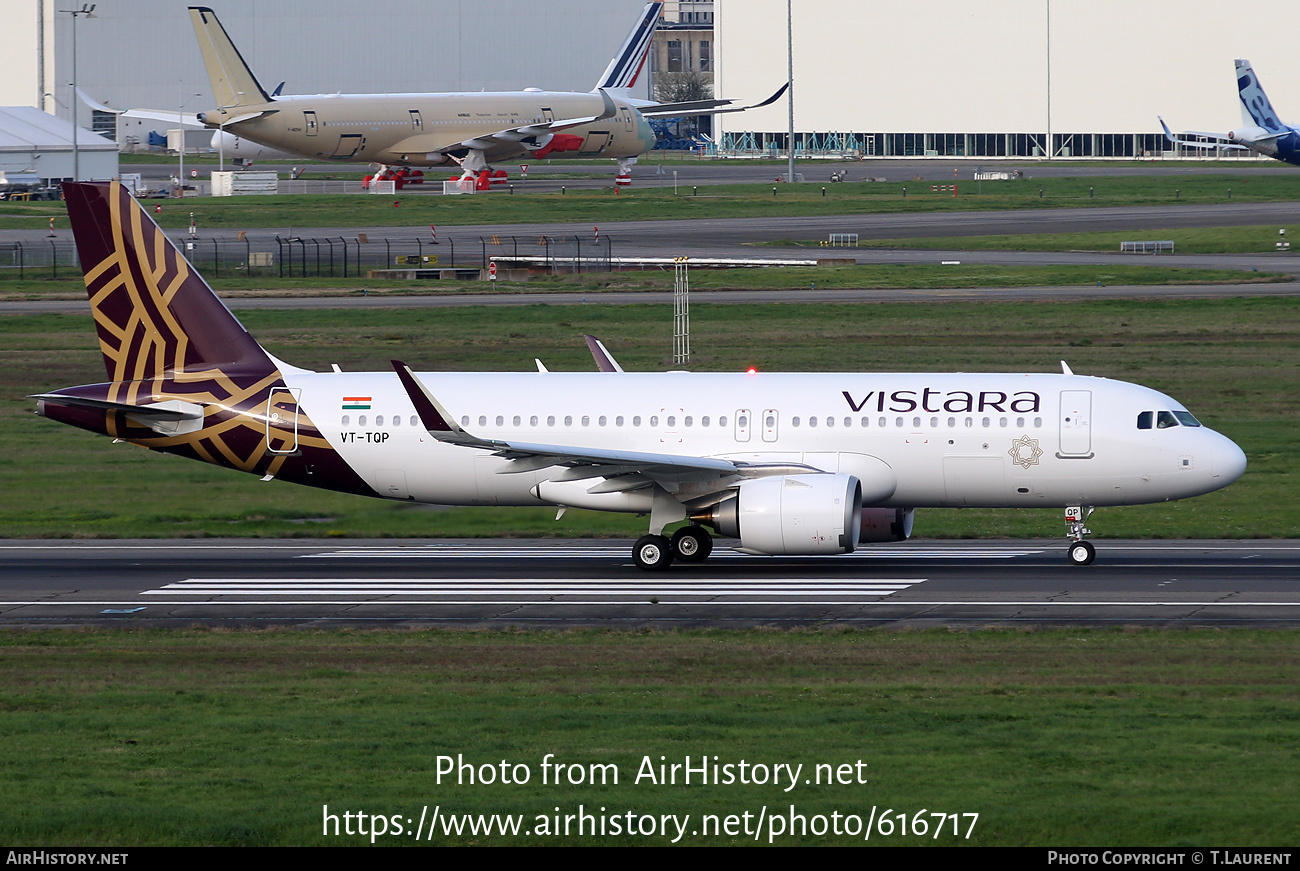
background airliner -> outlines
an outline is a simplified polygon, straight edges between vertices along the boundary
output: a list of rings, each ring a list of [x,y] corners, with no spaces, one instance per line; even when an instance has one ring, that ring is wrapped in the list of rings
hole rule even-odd
[[[1241,127],[1233,130],[1225,135],[1195,131],[1183,132],[1181,137],[1201,137],[1197,140],[1175,137],[1161,118],[1160,122],[1167,138],[1172,143],[1190,147],[1206,149],[1247,150],[1295,165],[1300,165],[1300,129],[1281,122],[1260,84],[1249,60],[1237,59],[1235,65],[1243,123]]]
[[[264,91],[210,8],[190,7],[190,13],[218,108],[197,114],[197,121],[226,135],[306,158],[411,166],[460,165],[464,178],[474,177],[480,189],[487,189],[492,163],[522,157],[538,159],[553,155],[612,158],[618,161],[617,182],[627,183],[636,158],[653,148],[655,137],[645,116],[717,114],[751,107],[730,108],[730,99],[667,104],[632,98],[631,91],[641,72],[663,4],[656,1],[648,4],[591,93],[551,92],[534,88],[510,92],[361,95],[347,94],[272,97]],[[767,105],[784,93],[784,87],[761,105]]]
[[[649,531],[633,546],[634,563],[644,570],[706,558],[713,546],[708,526],[753,554],[847,554],[863,542],[907,539],[916,507],[1064,507],[1070,528],[1069,560],[1084,566],[1095,557],[1084,524],[1094,506],[1164,502],[1223,488],[1244,473],[1246,457],[1233,441],[1203,426],[1176,400],[1139,385],[1071,374],[974,373],[648,374],[623,372],[595,342],[601,373],[418,373],[396,360],[392,372],[313,372],[282,363],[258,345],[119,182],[65,184],[64,191],[108,374],[107,382],[63,389],[35,397],[45,417],[147,447],[290,482],[394,500],[457,505],[552,505],[649,515]],[[686,520],[670,537],[666,527]]]

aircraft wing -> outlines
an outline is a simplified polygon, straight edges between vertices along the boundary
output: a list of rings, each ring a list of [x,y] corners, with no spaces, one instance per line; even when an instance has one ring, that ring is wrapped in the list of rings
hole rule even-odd
[[[581,117],[560,119],[545,123],[508,128],[468,139],[451,139],[437,133],[417,134],[393,145],[387,150],[405,153],[426,153],[449,152],[467,148],[478,150],[486,150],[498,145],[541,139],[559,131],[612,118],[617,114],[617,106],[605,90],[601,89],[599,93],[602,99],[602,110],[599,114]]]
[[[764,101],[747,106],[733,107],[734,100],[722,99],[693,101],[674,103],[651,103],[644,105],[638,105],[638,112],[647,117],[659,117],[689,115],[712,115],[739,112],[767,106],[779,99],[789,87],[788,81],[772,95]]]
[[[1158,117],[1166,138],[1171,143],[1188,147],[1221,149],[1226,150],[1249,150],[1245,147],[1222,134],[1196,131],[1186,131],[1181,134],[1182,137],[1200,137],[1203,141],[1176,137],[1162,118]]]
[[[205,125],[198,120],[196,114],[160,109],[113,109],[91,98],[82,90],[78,87],[77,92],[82,102],[94,110],[113,114],[128,118],[164,122],[175,126],[179,122],[182,126],[203,129]]]
[[[698,457],[646,452],[534,443],[478,438],[462,428],[405,363],[395,360],[392,364],[427,431],[436,439],[447,443],[490,450],[496,455],[514,461],[503,473],[519,473],[560,466],[570,467],[551,479],[555,481],[572,481],[604,477],[608,479],[587,492],[593,493],[637,489],[654,483],[677,484],[692,482],[717,482],[719,490],[741,479],[778,474],[811,473],[823,470],[797,464],[750,464],[713,457]]]

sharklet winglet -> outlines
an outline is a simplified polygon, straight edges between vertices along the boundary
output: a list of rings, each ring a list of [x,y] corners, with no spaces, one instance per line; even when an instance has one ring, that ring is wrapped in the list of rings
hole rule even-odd
[[[455,422],[454,416],[442,405],[404,362],[392,359],[391,364],[415,408],[422,423],[428,432],[440,441],[480,447],[500,447],[500,443],[478,438],[467,432]]]

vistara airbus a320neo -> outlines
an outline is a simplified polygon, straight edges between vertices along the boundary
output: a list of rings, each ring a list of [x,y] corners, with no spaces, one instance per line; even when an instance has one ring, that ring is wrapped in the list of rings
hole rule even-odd
[[[752,554],[809,555],[849,553],[862,543],[907,539],[916,507],[1054,507],[1066,509],[1070,562],[1086,566],[1096,555],[1084,525],[1093,507],[1165,502],[1219,490],[1243,474],[1247,458],[1234,442],[1202,425],[1176,399],[1136,384],[1062,373],[629,373],[620,370],[593,341],[603,372],[419,373],[398,360],[388,372],[312,372],[285,364],[259,346],[120,183],[63,185],[109,380],[38,395],[40,415],[145,447],[286,481],[385,499],[451,505],[574,507],[649,515],[649,532],[633,545],[634,564],[647,571],[708,557],[716,531]]]

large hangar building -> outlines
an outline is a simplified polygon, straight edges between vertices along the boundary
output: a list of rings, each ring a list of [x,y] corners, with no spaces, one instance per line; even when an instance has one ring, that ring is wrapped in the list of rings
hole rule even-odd
[[[193,5],[211,6],[267,92],[283,82],[286,94],[521,90],[530,86],[548,90],[590,91],[637,18],[646,0],[547,0],[542,4],[511,0],[387,0],[379,4],[313,0],[95,0],[93,16],[81,15],[76,22],[78,85],[91,98],[113,108],[143,108],[191,113],[211,108],[211,90],[187,9]],[[6,51],[0,54],[0,105],[34,105],[70,121],[72,96],[72,10],[84,7],[82,1],[9,0],[5,9]],[[83,126],[89,127],[90,110],[83,104],[79,111]]]
[[[1085,158],[1153,156],[1170,149],[1160,131],[1158,114],[1175,130],[1225,132],[1241,124],[1233,59],[1249,58],[1280,117],[1300,120],[1300,75],[1294,62],[1296,33],[1300,31],[1300,5],[1288,0],[1139,0],[931,0],[921,5],[885,0],[793,0],[794,122],[796,152],[853,153],[869,156],[996,158],[1052,155]],[[787,0],[714,0],[716,87],[721,96],[759,97],[787,78]],[[787,103],[782,100],[768,108],[719,117],[717,138],[724,150],[784,153],[789,125]]]
[[[1240,123],[1232,59],[1249,58],[1282,119],[1300,119],[1300,75],[1292,61],[1294,33],[1300,32],[1300,4],[1285,0],[935,0],[918,6],[883,0],[792,0],[795,146],[800,153],[919,157],[1139,157],[1167,152],[1156,117],[1161,114],[1175,130],[1227,131]],[[285,93],[590,89],[643,6],[644,0],[392,0],[375,7],[329,0],[210,0],[213,8],[268,91],[283,81]],[[79,86],[93,99],[108,105],[192,112],[210,107],[209,86],[186,10],[195,0],[98,0],[93,17],[77,18]],[[768,96],[787,76],[787,0],[672,0],[666,16],[678,32],[665,34],[653,63],[659,72],[694,69],[713,75],[717,95],[750,102]],[[7,50],[0,57],[0,105],[35,105],[68,121],[72,116],[72,15],[83,4],[14,0],[6,12]],[[785,153],[789,121],[785,99],[763,109],[716,117],[715,140],[732,153]],[[114,118],[80,108],[81,125],[112,136],[144,139],[146,130],[115,129]]]

